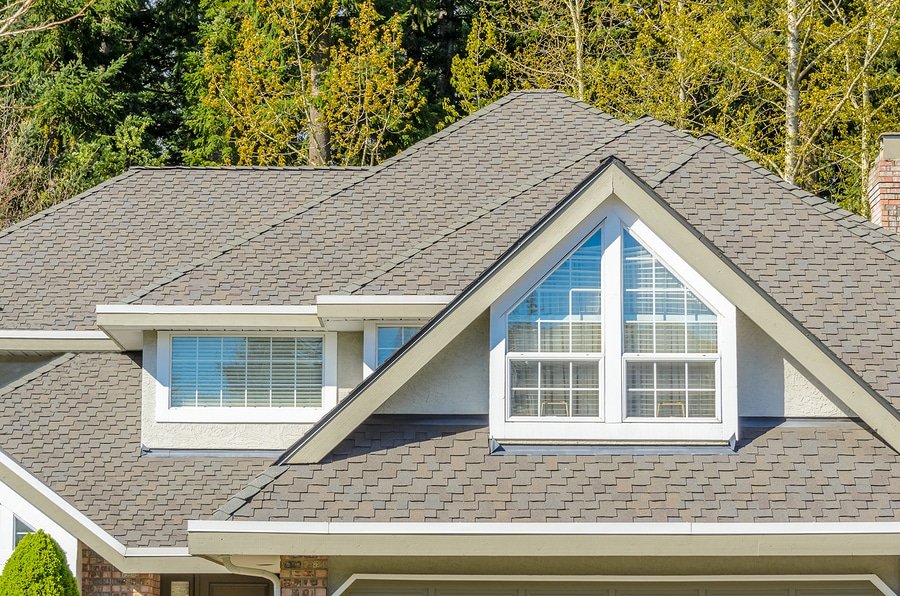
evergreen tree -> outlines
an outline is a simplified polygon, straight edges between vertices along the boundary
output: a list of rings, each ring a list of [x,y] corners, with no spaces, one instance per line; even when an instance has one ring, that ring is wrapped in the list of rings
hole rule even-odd
[[[0,582],[0,594],[7,596],[78,596],[77,582],[67,564],[65,555],[59,545],[45,532],[39,530],[23,537],[4,567]]]

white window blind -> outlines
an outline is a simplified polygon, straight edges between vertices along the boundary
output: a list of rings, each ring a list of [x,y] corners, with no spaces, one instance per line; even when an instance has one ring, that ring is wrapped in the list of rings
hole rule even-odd
[[[172,336],[171,341],[171,370],[170,405],[174,407],[321,407],[323,376],[323,340],[319,337]]]
[[[643,418],[715,418],[716,414],[717,319],[717,315],[679,280],[676,276],[626,230],[623,234],[624,320],[624,355],[626,362],[625,377],[627,416]]]
[[[602,252],[601,235],[598,230],[572,253],[532,291],[512,309],[507,318],[507,348],[509,387],[508,415],[512,417],[600,417],[600,401],[602,346],[600,261]]]

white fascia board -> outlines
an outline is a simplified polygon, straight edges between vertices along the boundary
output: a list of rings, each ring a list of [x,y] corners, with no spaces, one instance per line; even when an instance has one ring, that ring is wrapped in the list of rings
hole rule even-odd
[[[343,596],[356,582],[367,581],[453,582],[495,582],[532,583],[536,582],[569,583],[722,583],[729,582],[747,583],[770,582],[776,583],[835,582],[869,582],[885,596],[897,596],[896,592],[875,574],[835,574],[723,575],[539,575],[479,575],[463,574],[459,575],[437,574],[374,574],[360,573],[351,575],[345,582],[338,587],[332,596]]]
[[[26,351],[54,353],[88,351],[92,352],[103,351],[120,351],[120,347],[102,331],[40,330],[0,330],[0,351]]]
[[[264,522],[242,521],[189,521],[188,528],[190,552],[195,555],[239,554],[244,555],[275,555],[283,553],[331,555],[536,556],[729,556],[900,555],[900,523],[687,523],[478,523]]]
[[[370,296],[352,295],[324,295],[317,297],[316,303],[319,317],[325,320],[361,320],[430,319],[448,304],[454,296],[437,295],[433,296],[421,295]]]
[[[610,200],[620,200],[664,242],[739,310],[743,312],[799,362],[802,367],[829,389],[894,449],[900,450],[900,412],[870,388],[845,364],[840,362],[815,338],[789,317],[786,312],[686,222],[683,217],[660,199],[618,160],[612,159],[585,181],[519,241],[513,250],[507,253],[453,303],[436,316],[414,339],[400,350],[390,364],[369,377],[286,452],[279,463],[317,463],[324,457],[419,370],[429,362],[475,319],[487,310],[526,272],[532,269],[558,242]]]
[[[133,573],[170,571],[176,572],[222,572],[225,568],[208,560],[192,556],[185,548],[128,548],[44,484],[6,454],[0,450],[0,480],[36,508],[49,517],[67,532],[92,549],[122,572]]]
[[[821,534],[890,534],[900,536],[900,522],[763,522],[757,523],[735,522],[533,522],[290,522],[223,520],[189,520],[188,533],[223,533],[320,534],[360,535],[570,535],[657,535],[798,535]]]
[[[322,330],[322,324],[316,313],[316,306],[278,306],[210,305],[185,306],[180,305],[96,305],[97,325],[126,350],[140,350],[143,345],[143,331],[164,330],[218,330],[241,329],[268,330]]]

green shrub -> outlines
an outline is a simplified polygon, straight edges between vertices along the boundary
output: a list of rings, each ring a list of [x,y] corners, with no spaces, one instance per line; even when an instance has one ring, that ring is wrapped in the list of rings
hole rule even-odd
[[[40,530],[22,538],[6,564],[0,577],[0,595],[7,596],[79,596],[76,581],[67,564],[66,557],[59,545],[47,534]]]

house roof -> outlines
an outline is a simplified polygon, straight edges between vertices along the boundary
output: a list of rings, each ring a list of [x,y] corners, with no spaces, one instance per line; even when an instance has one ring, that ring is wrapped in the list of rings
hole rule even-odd
[[[553,206],[610,155],[619,158],[741,270],[878,393],[900,407],[900,364],[895,346],[900,345],[900,323],[895,305],[900,302],[900,237],[782,181],[726,145],[711,138],[698,139],[648,118],[625,124],[555,91],[516,92],[370,170],[302,169],[136,169],[0,234],[0,328],[91,328],[95,303],[202,304],[312,304],[318,294],[458,294]]]
[[[637,522],[784,522],[899,521],[900,513],[900,456],[867,430],[850,421],[749,429],[734,453],[726,449],[688,452],[670,448],[596,448],[574,453],[559,448],[533,447],[528,453],[491,452],[486,421],[433,422],[376,415],[349,435],[321,464],[275,466],[268,474],[277,477],[262,489],[247,491],[225,503],[213,518],[256,521],[327,522]]]
[[[695,138],[647,118],[625,124],[555,91],[514,93],[370,170],[137,169],[0,233],[0,328],[92,329],[95,303],[202,304],[309,304],[320,294],[459,294],[539,220],[611,156],[619,159],[840,361],[896,407],[900,406],[899,346],[900,248],[899,238],[782,181],[715,139]],[[405,515],[469,516],[497,491],[476,475],[504,474],[571,483],[570,471],[589,464],[584,456],[490,455],[483,424],[439,433],[413,425],[400,439],[376,419],[359,429],[320,464],[267,468],[262,460],[140,458],[140,368],[133,354],[91,354],[70,356],[3,395],[4,449],[19,463],[123,542],[140,546],[181,544],[185,519],[204,517],[263,470],[276,482],[254,481],[219,512],[253,518],[357,516],[371,499],[373,520]],[[581,479],[580,498],[596,497],[600,488],[625,499],[620,510],[591,510],[596,519],[636,514],[638,501],[622,497],[620,466],[648,483],[632,487],[636,499],[663,499],[659,509],[674,517],[713,516],[722,508],[719,489],[735,489],[722,519],[763,520],[767,509],[771,519],[893,519],[897,456],[864,428],[830,427],[768,430],[731,455],[591,455],[614,472]],[[465,485],[463,496],[447,491],[448,471],[435,469],[429,454],[440,456]],[[513,519],[531,497],[513,488],[499,495]],[[398,486],[395,464],[414,476],[415,494]],[[667,490],[685,500],[668,503]]]
[[[365,170],[330,168],[136,168],[0,232],[0,329],[94,329],[95,304],[129,302],[146,288],[165,283],[190,267],[229,250],[294,215],[302,214],[331,193],[365,174]]]
[[[127,547],[186,547],[186,520],[206,516],[268,466],[271,460],[258,457],[181,457],[141,456],[141,366],[139,353],[81,353],[65,355],[0,392],[0,443],[4,452],[39,480]]]

